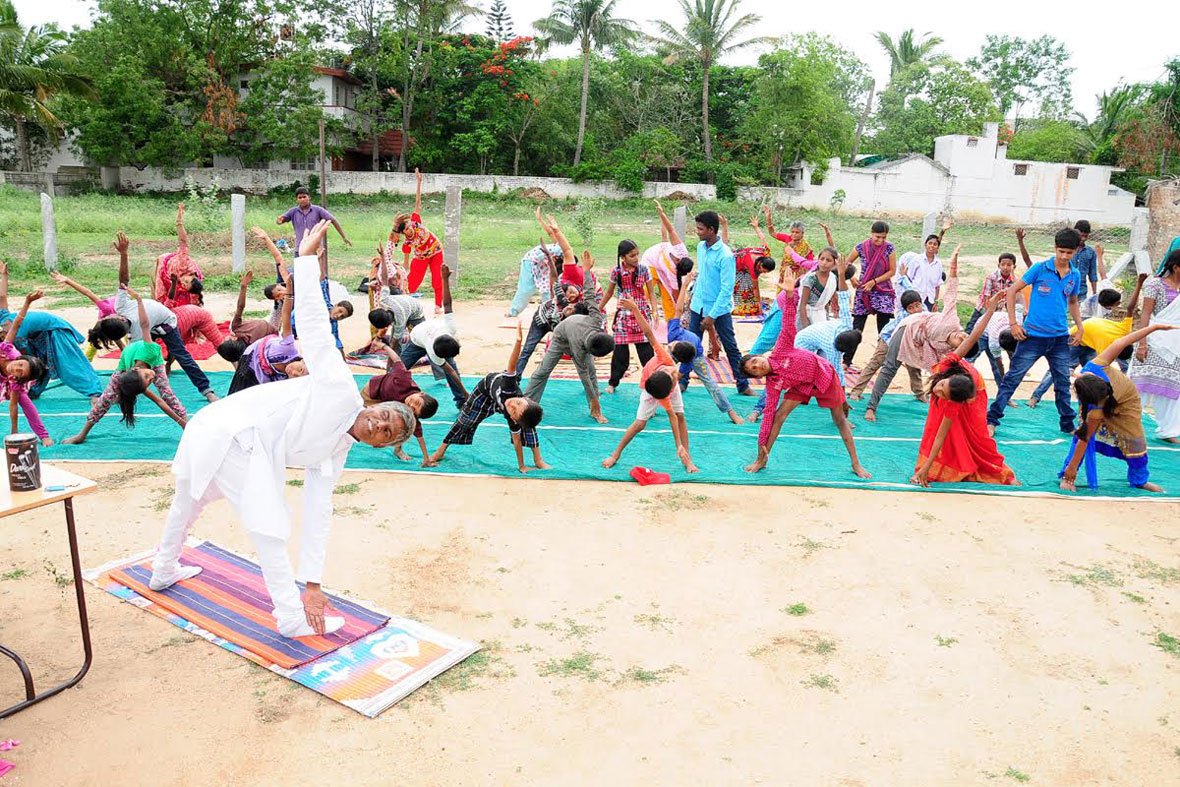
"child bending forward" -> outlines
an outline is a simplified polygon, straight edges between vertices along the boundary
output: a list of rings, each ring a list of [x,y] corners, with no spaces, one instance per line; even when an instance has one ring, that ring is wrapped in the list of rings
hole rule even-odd
[[[1075,432],[1071,453],[1059,476],[1061,490],[1076,491],[1076,479],[1079,468],[1084,458],[1090,488],[1097,487],[1096,453],[1126,461],[1128,485],[1152,492],[1162,492],[1163,488],[1149,480],[1146,434],[1142,422],[1142,406],[1137,387],[1113,364],[1121,353],[1156,330],[1173,330],[1180,326],[1157,323],[1117,339],[1085,366],[1075,382],[1075,392],[1084,415],[1083,423]]]
[[[430,458],[433,463],[441,462],[451,444],[470,445],[478,426],[494,413],[502,414],[506,419],[517,458],[518,468],[521,473],[529,472],[524,460],[523,446],[531,447],[535,469],[550,469],[541,456],[536,428],[544,414],[541,405],[523,396],[519,387],[520,377],[515,373],[523,338],[522,326],[518,323],[516,341],[505,371],[489,373],[475,387],[461,406],[456,420],[440,446]]]
[[[615,465],[626,447],[645,427],[660,405],[667,412],[672,429],[677,455],[688,473],[695,473],[699,471],[691,459],[682,395],[678,385],[681,363],[691,363],[697,349],[687,341],[675,341],[669,347],[671,353],[658,341],[651,326],[633,299],[623,299],[619,301],[619,308],[630,311],[647,341],[654,350],[654,355],[642,368],[640,383],[640,398],[635,421],[626,430],[614,452],[601,463],[603,467],[609,469]]]

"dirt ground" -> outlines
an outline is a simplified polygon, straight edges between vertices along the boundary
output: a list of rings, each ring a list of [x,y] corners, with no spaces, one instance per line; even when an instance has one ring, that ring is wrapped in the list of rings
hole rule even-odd
[[[1180,650],[1180,563],[1176,506],[842,490],[691,485],[644,489],[629,484],[347,473],[359,491],[340,496],[325,580],[331,587],[485,645],[484,651],[372,721],[87,586],[96,657],[80,686],[0,723],[0,738],[21,740],[7,783],[34,785],[177,784],[832,784],[1180,784]],[[73,673],[80,658],[63,523],[57,508],[5,520],[0,535],[0,641],[25,655],[43,685]],[[101,491],[76,502],[83,564],[91,567],[153,546],[172,490],[166,465],[72,464],[69,469],[100,481]],[[464,370],[486,372],[506,359],[512,332],[497,328],[504,304],[460,304]],[[194,533],[251,555],[248,539],[223,502],[201,519]],[[21,695],[17,672],[0,664],[0,705]],[[356,317],[346,324],[350,347],[365,331]],[[754,326],[740,326],[747,346]]]

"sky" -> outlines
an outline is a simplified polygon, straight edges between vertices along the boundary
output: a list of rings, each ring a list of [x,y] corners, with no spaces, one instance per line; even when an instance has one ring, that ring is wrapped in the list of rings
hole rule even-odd
[[[1180,55],[1180,42],[1173,25],[1165,24],[1164,12],[1153,13],[1147,5],[1134,4],[1134,14],[1118,15],[1117,6],[1085,0],[1066,3],[1059,0],[990,0],[984,3],[950,3],[945,0],[909,0],[888,4],[875,0],[838,0],[831,6],[813,4],[808,12],[785,0],[742,0],[741,11],[763,17],[755,35],[782,36],[794,31],[824,33],[849,49],[870,66],[881,90],[888,80],[888,59],[873,36],[881,29],[895,37],[909,27],[921,35],[931,30],[944,39],[942,51],[962,61],[978,53],[987,34],[1006,34],[1031,39],[1048,33],[1066,42],[1072,56],[1074,106],[1091,118],[1097,106],[1095,96],[1122,82],[1155,81],[1164,75],[1163,63]],[[25,24],[56,22],[63,27],[88,26],[93,0],[14,0],[20,19]],[[682,17],[678,0],[617,0],[617,15],[637,22],[642,29],[654,31],[653,19],[677,20]],[[532,21],[548,14],[552,0],[507,0],[517,34],[530,34]],[[752,49],[734,55],[724,61],[735,64],[754,63],[760,50]],[[467,29],[482,30],[481,22],[467,24]],[[491,0],[474,0],[486,8]]]

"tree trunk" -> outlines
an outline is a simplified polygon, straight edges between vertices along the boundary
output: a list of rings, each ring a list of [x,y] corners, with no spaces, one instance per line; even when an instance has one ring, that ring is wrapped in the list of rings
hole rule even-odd
[[[380,138],[380,125],[379,121],[380,117],[381,101],[378,82],[375,68],[373,68],[372,83],[373,99],[376,103],[371,119],[373,125],[372,129],[373,141],[372,164],[372,171],[379,172],[380,160],[379,144]]]
[[[875,93],[875,80],[871,80],[866,105],[858,122],[849,159],[847,166],[855,166],[856,158],[858,156],[860,143],[868,119],[871,113],[872,105]]]
[[[710,81],[709,73],[710,63],[703,63],[702,97],[702,113],[703,129],[704,151],[705,159],[708,163],[712,161],[712,144],[709,117],[709,103]]]
[[[404,86],[402,109],[402,121],[401,126],[402,136],[401,147],[398,158],[397,171],[402,173],[406,172],[406,155],[408,150],[410,122],[413,107],[415,76],[415,70],[420,62],[422,54],[425,31],[420,28],[413,61],[410,66]]]
[[[590,68],[590,51],[587,45],[583,45],[582,61],[583,61],[580,111],[577,141],[573,164],[576,166],[580,163],[583,146],[587,114],[588,92]]]
[[[32,165],[30,143],[27,131],[26,120],[22,117],[15,117],[15,140],[17,146],[20,170],[23,172],[32,172]]]
[[[521,152],[521,144],[518,140],[515,144],[513,167],[513,175],[514,177],[519,175],[519,164]]]

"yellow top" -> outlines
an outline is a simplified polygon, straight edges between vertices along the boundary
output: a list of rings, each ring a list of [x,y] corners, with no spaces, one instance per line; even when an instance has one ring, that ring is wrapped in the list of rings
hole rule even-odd
[[[1082,344],[1100,353],[1106,349],[1116,340],[1129,334],[1133,326],[1133,319],[1128,317],[1122,320],[1115,320],[1103,318],[1091,318],[1083,321],[1083,327]]]

